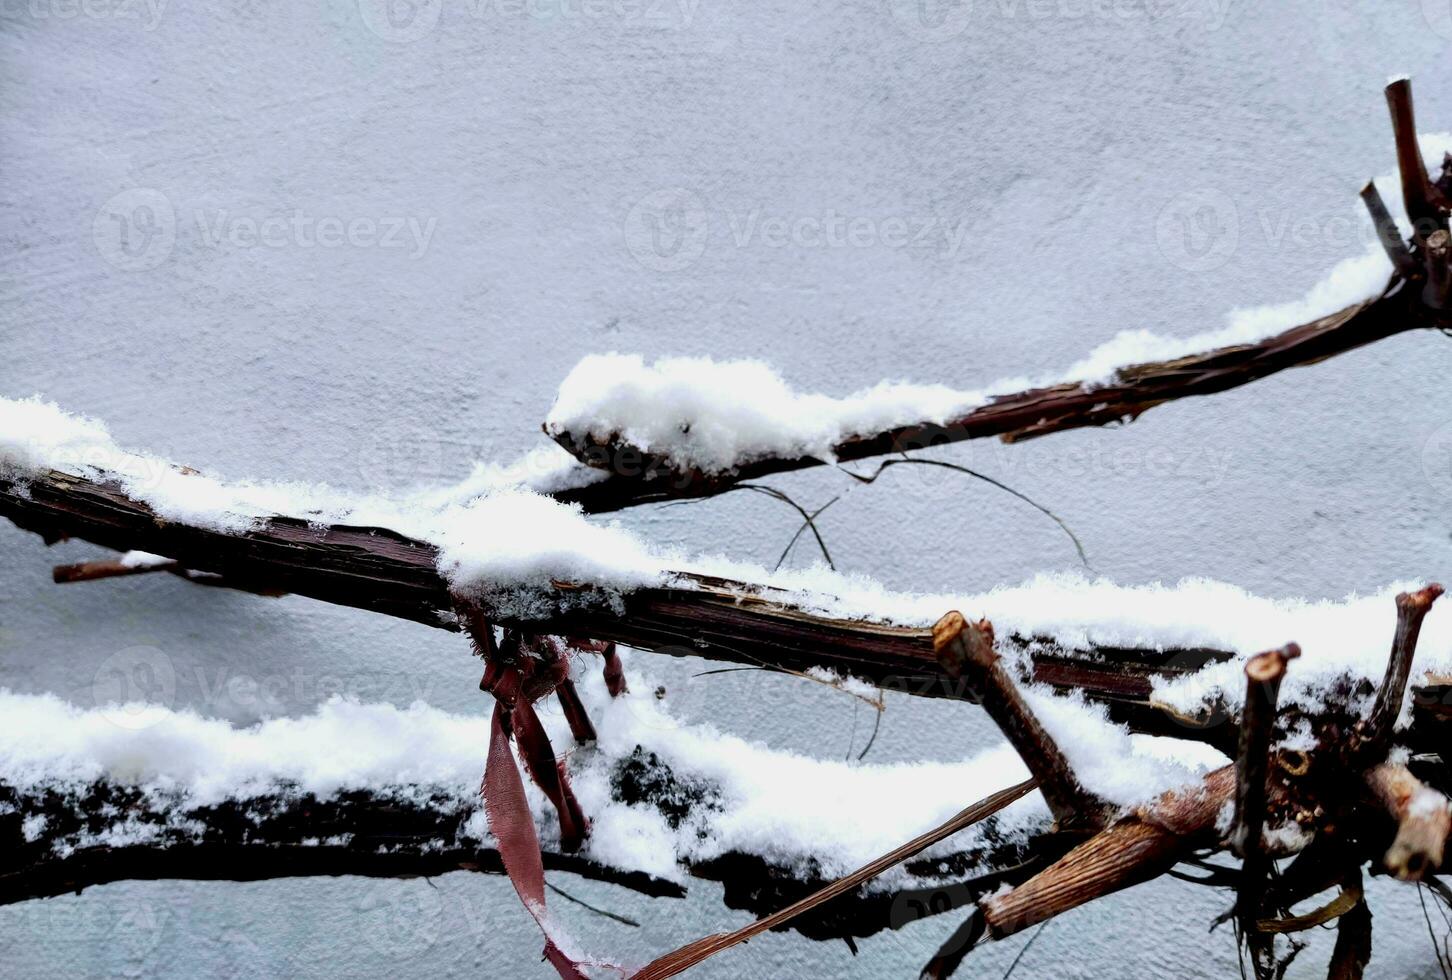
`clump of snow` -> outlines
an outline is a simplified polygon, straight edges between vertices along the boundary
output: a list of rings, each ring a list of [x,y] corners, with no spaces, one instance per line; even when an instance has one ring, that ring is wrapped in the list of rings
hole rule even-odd
[[[609,473],[585,465],[553,441],[534,447],[512,463],[502,464],[481,461],[475,463],[469,476],[456,483],[438,487],[421,488],[407,493],[400,499],[408,505],[433,511],[450,505],[464,504],[475,498],[500,490],[521,489],[541,494],[551,494],[583,487],[608,479]]]
[[[46,816],[39,814],[27,816],[22,822],[22,835],[27,842],[34,842],[42,837],[48,822]]]
[[[301,511],[299,504],[327,494],[325,486],[241,481],[228,484],[155,457],[122,450],[113,440],[103,422],[67,413],[53,404],[35,397],[22,400],[0,399],[0,476],[20,480],[51,469],[86,477],[103,474],[117,482],[130,496],[146,502],[167,519],[227,531],[245,531],[261,517]]]
[[[1134,734],[1108,720],[1106,708],[1091,704],[1079,697],[1054,695],[1048,688],[1036,687],[1024,690],[1025,699],[1049,735],[1062,750],[1079,781],[1109,803],[1125,807],[1148,802],[1165,793],[1196,782],[1207,772],[1228,763],[1219,751],[1202,743]]]
[[[1445,795],[1426,786],[1419,786],[1412,796],[1407,805],[1407,816],[1426,818],[1437,816],[1452,809],[1452,804]]]
[[[933,384],[884,383],[841,397],[796,391],[771,366],[756,360],[715,361],[704,357],[663,357],[648,365],[640,356],[615,353],[587,356],[565,377],[545,424],[550,433],[620,442],[671,461],[675,467],[719,474],[764,457],[833,459],[834,447],[847,440],[915,424],[945,424],[964,416],[996,395],[1037,387],[1076,382],[1092,387],[1113,384],[1120,369],[1129,365],[1169,360],[1223,347],[1253,343],[1294,326],[1310,322],[1379,295],[1389,280],[1392,268],[1374,234],[1368,230],[1364,253],[1342,260],[1302,298],[1285,303],[1232,310],[1225,327],[1184,337],[1159,336],[1147,330],[1123,331],[1063,371],[1035,379],[1003,379],[969,391]],[[1444,152],[1452,148],[1452,134],[1422,135],[1420,145],[1430,167],[1439,165]],[[1376,181],[1392,212],[1409,232],[1396,176],[1384,176]],[[1355,201],[1360,227],[1372,226]]]
[[[845,398],[794,391],[770,365],[758,360],[715,361],[704,357],[667,357],[647,365],[639,355],[587,355],[566,377],[545,423],[550,432],[620,439],[636,448],[670,457],[678,466],[716,472],[760,456],[831,458],[831,448],[854,434],[873,433],[915,421],[947,422],[986,402],[984,393],[956,391],[945,386],[883,383]]]
[[[166,557],[142,551],[131,550],[122,554],[118,561],[123,567],[132,568],[154,568],[169,564],[173,560]]]
[[[419,536],[439,546],[438,567],[458,592],[492,597],[496,607],[504,594],[518,614],[529,615],[530,592],[547,596],[553,581],[588,584],[612,594],[663,582],[665,574],[661,557],[653,554],[639,538],[615,524],[595,524],[584,519],[578,509],[525,490],[491,492],[464,505],[451,506],[413,525]]]

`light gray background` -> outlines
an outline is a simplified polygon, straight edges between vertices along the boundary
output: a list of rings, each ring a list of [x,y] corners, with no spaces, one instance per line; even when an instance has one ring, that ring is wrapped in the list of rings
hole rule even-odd
[[[1293,298],[1363,242],[1348,225],[1360,180],[1393,167],[1381,86],[1389,72],[1414,73],[1424,129],[1452,129],[1449,4],[979,0],[971,5],[773,2],[420,0],[414,8],[357,2],[128,5],[126,0],[5,0],[0,71],[4,337],[0,393],[44,396],[109,421],[119,442],[222,473],[388,486],[462,476],[473,457],[505,459],[535,444],[556,384],[582,354],[608,350],[766,357],[800,387],[842,394],[886,377],[964,384],[1060,368],[1123,328],[1187,334],[1219,325],[1228,307]],[[1449,574],[1448,340],[1412,335],[1221,396],[1162,407],[1128,429],[1079,432],[1012,447],[976,443],[948,452],[1053,506],[1082,535],[1097,570],[1126,583],[1211,575],[1272,595],[1338,596],[1395,579]],[[0,684],[93,704],[98,667],[120,650],[155,648],[176,666],[175,704],[238,722],[307,710],[339,684],[363,697],[482,712],[476,665],[457,636],[295,598],[270,601],[155,577],[55,588],[49,565],[97,554],[83,543],[48,549],[7,525],[0,529]],[[123,884],[0,911],[0,955],[6,975],[544,977],[537,934],[504,880],[455,874],[434,883],[308,880],[245,884]],[[1071,547],[1048,521],[1006,495],[944,473],[900,471],[838,503],[822,521],[840,568],[869,571],[896,587],[975,590],[1076,564]],[[1054,921],[1014,975],[1044,977],[1238,976],[1230,933],[1205,931],[1228,897],[1165,880]],[[747,673],[690,679],[699,664],[651,663],[679,711],[788,748],[837,755],[863,744],[868,720],[831,692]],[[700,977],[911,976],[955,922],[944,918],[847,947],[768,935],[701,968]],[[677,903],[559,877],[563,887],[641,919],[635,931],[562,903],[560,911],[593,948],[641,957],[741,921],[706,883]],[[746,494],[625,516],[653,540],[771,562],[795,526],[790,512],[765,498]],[[960,756],[997,738],[972,708],[892,700],[873,760]],[[1438,976],[1414,889],[1376,884],[1376,977]],[[846,489],[842,476],[818,471],[774,481],[811,505]],[[433,224],[426,248],[384,246],[367,222]],[[975,952],[970,975],[1000,976],[1024,938]],[[1330,936],[1319,933],[1291,976],[1321,976]],[[355,223],[342,244],[316,245],[323,218]],[[260,245],[247,223],[293,215]]]

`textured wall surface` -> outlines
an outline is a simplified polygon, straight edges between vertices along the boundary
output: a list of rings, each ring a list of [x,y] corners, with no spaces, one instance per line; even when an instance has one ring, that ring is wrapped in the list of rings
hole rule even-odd
[[[842,394],[885,377],[964,384],[1059,368],[1126,327],[1184,334],[1218,325],[1229,307],[1293,298],[1364,241],[1355,210],[1358,182],[1394,166],[1381,86],[1390,72],[1414,73],[1424,129],[1452,129],[1452,10],[1446,2],[1252,4],[1249,0],[985,0],[846,3],[697,0],[223,0],[7,0],[0,8],[1,393],[44,396],[109,421],[119,442],[222,473],[391,486],[463,476],[472,458],[506,458],[534,444],[557,382],[581,354],[608,350],[766,357],[800,387]],[[1070,433],[1016,447],[970,444],[948,453],[1051,505],[1083,538],[1096,571],[1127,583],[1205,574],[1273,595],[1339,596],[1401,578],[1452,574],[1449,341],[1410,335],[1212,399],[1170,404],[1127,429]],[[475,665],[456,636],[294,598],[271,601],[151,577],[55,588],[48,567],[97,553],[79,543],[50,548],[0,526],[0,685],[94,704],[106,659],[136,646],[161,652],[175,667],[170,703],[239,722],[309,710],[338,685],[361,697],[482,712]],[[504,880],[454,875],[432,883],[311,880],[245,884],[119,884],[0,912],[5,975],[546,977],[533,927]],[[1071,546],[1043,516],[978,482],[901,470],[841,500],[822,521],[839,568],[872,572],[895,587],[975,590],[1076,564]],[[1051,922],[1016,977],[1238,976],[1230,933],[1205,931],[1226,896],[1166,880]],[[639,658],[683,714],[798,750],[843,754],[869,723],[834,693],[745,672],[693,679],[699,665]],[[699,969],[700,977],[911,976],[954,923],[942,918],[848,948],[768,935]],[[564,904],[570,926],[596,948],[640,957],[740,921],[706,884],[678,903],[560,878],[567,890],[640,919],[633,930]],[[794,527],[790,512],[764,497],[747,494],[623,518],[657,541],[772,562]],[[997,737],[972,708],[891,701],[872,760],[958,756]],[[1375,885],[1376,977],[1439,976],[1414,889]],[[806,504],[848,490],[843,476],[818,471],[777,480]],[[1001,976],[1025,938],[975,953],[976,975]],[[1331,943],[1319,932],[1290,975],[1320,976]]]

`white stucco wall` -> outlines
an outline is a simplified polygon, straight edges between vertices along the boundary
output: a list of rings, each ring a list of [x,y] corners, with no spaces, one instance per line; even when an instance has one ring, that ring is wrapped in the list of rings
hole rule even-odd
[[[414,0],[309,3],[5,0],[0,54],[0,393],[44,396],[109,421],[119,441],[222,473],[391,485],[463,475],[474,456],[504,458],[532,445],[556,384],[581,354],[607,350],[764,356],[800,386],[841,394],[885,377],[964,383],[1058,368],[1125,327],[1185,334],[1216,325],[1229,307],[1292,298],[1361,243],[1352,225],[1359,182],[1394,165],[1381,87],[1390,72],[1414,73],[1423,129],[1452,129],[1452,11],[1446,2],[1252,4],[1246,0],[978,0],[959,4],[578,0]],[[1451,347],[1442,336],[1416,334],[1214,398],[1164,406],[1127,429],[1078,432],[1012,447],[974,443],[948,453],[1045,501],[1078,530],[1098,571],[1127,583],[1208,574],[1272,595],[1338,596],[1403,577],[1449,575],[1452,413],[1444,404]],[[0,526],[0,685],[91,703],[106,659],[135,646],[158,651],[175,667],[171,703],[238,721],[308,710],[339,683],[360,696],[482,712],[475,664],[457,637],[301,599],[264,600],[155,577],[55,588],[49,565],[97,553],[82,543],[52,548]],[[534,929],[504,880],[456,875],[433,882],[125,883],[0,912],[0,957],[5,975],[546,977]],[[977,589],[1074,564],[1072,548],[1041,515],[980,484],[904,469],[838,503],[822,521],[840,568],[869,571],[897,587]],[[1054,921],[1018,967],[1017,977],[1238,976],[1229,932],[1205,933],[1227,896],[1166,880]],[[681,712],[804,751],[846,752],[854,721],[846,699],[751,673],[691,679],[698,664],[649,664]],[[945,918],[847,947],[769,935],[700,969],[700,977],[911,976],[955,922]],[[594,947],[640,957],[740,921],[704,883],[684,902],[646,902],[610,886],[560,879],[568,890],[641,919],[637,931],[561,906]],[[625,516],[652,538],[771,562],[794,527],[790,512],[755,494]],[[874,759],[957,756],[996,737],[971,707],[892,701]],[[1438,975],[1414,890],[1374,885],[1378,978]],[[817,471],[775,481],[809,504],[845,490],[841,476]],[[1001,976],[1023,938],[973,954],[982,976]],[[1320,933],[1290,975],[1319,976],[1331,943]]]

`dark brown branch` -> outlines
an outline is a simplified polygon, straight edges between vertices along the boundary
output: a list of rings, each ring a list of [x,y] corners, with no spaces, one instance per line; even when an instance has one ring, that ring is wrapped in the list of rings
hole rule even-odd
[[[131,564],[118,559],[108,559],[53,566],[52,579],[57,584],[91,581],[157,572],[170,571],[179,567],[179,563],[172,560],[156,563],[143,563]]]
[[[420,794],[410,787],[394,793],[347,792],[324,800],[305,793],[262,796],[176,811],[158,805],[158,796],[112,783],[95,783],[82,795],[46,790],[21,789],[0,783],[0,798],[11,808],[0,816],[0,905],[79,892],[88,887],[124,880],[176,879],[246,881],[315,876],[416,877],[464,871],[504,874],[498,853],[468,839],[466,827],[475,809],[449,796]],[[572,855],[547,852],[545,867],[613,883],[652,897],[684,897],[682,886],[641,872],[612,868]],[[67,846],[76,836],[103,832],[110,823],[124,819],[130,827],[151,827],[154,839],[144,844]],[[43,821],[40,832],[25,833],[25,820]],[[185,835],[172,828],[188,826]]]
[[[436,568],[435,547],[382,528],[316,525],[292,516],[274,518],[248,533],[229,533],[157,519],[150,508],[109,483],[52,472],[21,485],[0,478],[0,515],[50,541],[74,537],[120,551],[141,550],[169,556],[197,575],[218,575],[227,586],[268,593],[287,592],[456,631],[461,627],[454,599]],[[532,631],[618,642],[642,650],[799,671],[819,667],[873,681],[891,692],[972,700],[968,685],[944,671],[934,654],[930,631],[819,616],[798,609],[788,594],[750,584],[682,574],[680,587],[639,589],[624,598],[623,606],[575,604],[543,621],[527,624]],[[1111,716],[1140,730],[1193,738],[1209,738],[1150,702],[1153,675],[1182,673],[1233,656],[1229,651],[1099,649],[1080,656],[1058,648],[1051,641],[1012,637],[1000,640],[1027,646],[1035,683],[1079,689],[1110,704]],[[559,596],[579,598],[582,588],[558,582]],[[500,618],[497,625],[526,625]]]
[[[1396,599],[1397,623],[1386,671],[1372,710],[1361,729],[1359,740],[1366,757],[1377,758],[1385,755],[1404,700],[1422,623],[1433,604],[1444,592],[1442,585],[1433,583],[1416,592],[1399,594]]]
[[[1121,367],[1112,383],[1097,387],[1071,383],[995,397],[990,403],[945,424],[921,423],[847,440],[832,449],[836,460],[847,462],[993,436],[1014,441],[1077,428],[1110,425],[1132,420],[1152,407],[1172,400],[1228,390],[1292,367],[1312,364],[1405,331],[1436,324],[1416,301],[1417,290],[1392,290],[1381,298],[1346,309],[1255,343],[1224,348],[1169,361]],[[552,432],[556,441],[588,464],[610,471],[610,477],[589,486],[556,494],[559,499],[580,503],[588,512],[608,511],[654,501],[715,495],[741,481],[821,465],[824,460],[806,457],[757,459],[743,463],[734,473],[714,475],[676,469],[671,461],[615,440],[600,441],[578,433]]]
[[[1082,787],[1059,747],[1038,721],[1002,665],[995,647],[994,628],[986,619],[972,624],[955,610],[942,617],[933,629],[933,646],[938,660],[950,677],[963,678],[1037,780],[1043,795],[1060,828],[1079,826],[1098,829],[1103,823],[1105,805]]]
[[[0,786],[0,905],[67,894],[122,880],[250,881],[313,876],[428,877],[456,871],[505,874],[498,852],[469,837],[474,804],[449,794],[419,793],[417,786],[376,792],[349,791],[327,799],[288,791],[199,807],[166,807],[163,797],[104,781],[77,792]],[[1054,834],[1046,834],[1028,844],[1003,842],[917,862],[906,847],[898,850],[909,879],[922,883],[895,894],[840,887],[801,917],[773,921],[773,928],[791,928],[812,939],[863,937],[957,907],[943,898],[962,892],[961,902],[973,901],[1025,867],[1040,847],[1050,856],[1062,851]],[[723,883],[726,904],[761,916],[829,884],[751,855],[728,854],[687,868],[692,877]],[[629,763],[633,775],[613,781],[612,794],[623,803],[656,808],[676,819],[689,819],[689,808],[715,805],[707,795],[696,800],[665,768],[639,774],[639,761]],[[641,872],[607,866],[550,847],[543,854],[545,868],[618,885],[650,897],[684,897],[685,887]],[[123,814],[129,826],[150,826],[156,833],[148,843],[108,846],[93,841]],[[1031,787],[1021,785],[994,797],[1011,801]],[[27,819],[45,818],[40,832],[25,833]]]
[[[198,581],[269,595],[288,593],[380,613],[450,631],[460,631],[459,611],[435,565],[435,547],[382,528],[316,525],[294,517],[276,517],[247,533],[233,534],[157,519],[152,510],[111,483],[52,472],[21,484],[0,478],[0,516],[48,541],[77,538],[119,551],[141,550],[173,557]],[[640,589],[626,597],[622,607],[577,605],[546,620],[527,624],[532,631],[618,642],[641,650],[798,671],[819,667],[871,681],[889,691],[916,696],[974,700],[968,684],[944,670],[933,652],[931,631],[814,615],[796,607],[792,595],[746,583],[683,574],[681,587]],[[1009,636],[998,642],[1013,645],[1030,665],[1032,682],[1080,693],[1107,706],[1110,718],[1139,732],[1206,741],[1233,755],[1237,731],[1223,711],[1190,719],[1152,700],[1154,678],[1184,675],[1235,656],[1227,650],[1102,647],[1067,651],[1050,638]],[[1418,715],[1430,733],[1452,712],[1452,686],[1434,685],[1416,692]],[[578,597],[581,588],[558,582],[558,595]]]
[[[1328,980],[1361,980],[1372,951],[1372,915],[1364,898],[1359,898],[1355,906],[1338,919],[1337,936],[1328,971]]]
[[[1240,746],[1237,761],[1237,785],[1236,804],[1231,845],[1243,858],[1236,908],[1244,933],[1255,946],[1254,924],[1261,914],[1270,862],[1262,846],[1261,835],[1266,813],[1268,766],[1280,687],[1288,662],[1301,654],[1298,646],[1291,644],[1284,648],[1259,654],[1248,662],[1245,669],[1247,684],[1245,709],[1242,717]]]
[[[132,564],[119,560],[94,560],[85,562],[53,566],[52,574],[53,581],[58,584],[94,581],[155,572],[166,572],[198,585],[235,589],[266,597],[281,597],[284,592],[255,585],[244,585],[229,581],[214,573],[203,572],[188,568],[173,560],[144,564]]]
[[[1426,171],[1419,145],[1414,115],[1410,79],[1402,78],[1391,82],[1386,86],[1385,93],[1391,117],[1397,160],[1406,212],[1414,228],[1414,238],[1421,239],[1444,222],[1439,207],[1442,202],[1440,193],[1433,187]]]
[[[1420,267],[1403,240],[1398,226],[1373,182],[1369,180],[1359,193],[1369,213],[1381,244],[1393,266],[1401,276],[1407,277],[1417,273]]]
[[[1257,977],[1269,980],[1274,974],[1273,937],[1260,932],[1257,926],[1263,908],[1271,860],[1264,850],[1261,837],[1266,811],[1268,768],[1280,686],[1288,662],[1301,654],[1299,648],[1293,644],[1282,649],[1259,654],[1248,662],[1245,669],[1247,685],[1237,760],[1237,792],[1231,846],[1243,858],[1234,910]]]
[[[1434,309],[1447,310],[1452,303],[1452,236],[1444,229],[1437,229],[1427,236],[1423,249],[1427,278],[1422,295],[1424,304]]]

